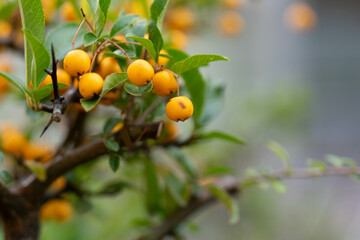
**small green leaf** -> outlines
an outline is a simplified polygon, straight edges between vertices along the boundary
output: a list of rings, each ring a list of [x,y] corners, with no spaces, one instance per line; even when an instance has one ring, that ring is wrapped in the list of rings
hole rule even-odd
[[[285,169],[290,169],[290,160],[287,151],[278,143],[274,141],[269,141],[267,145],[267,148],[271,151],[282,160],[283,163],[285,167]]]
[[[308,159],[308,167],[312,168],[316,168],[320,171],[322,172],[326,170],[327,167],[325,163],[321,161],[312,159]]]
[[[4,158],[4,154],[1,150],[0,152],[0,166],[3,162]]]
[[[42,163],[41,163],[34,161],[25,161],[25,163],[24,163],[31,172],[34,173],[37,178],[41,181],[45,181],[46,179],[46,171]]]
[[[276,192],[281,193],[285,193],[287,190],[287,186],[284,184],[285,183],[276,179],[273,180],[271,180],[270,183],[271,186]]]
[[[34,98],[36,102],[38,102],[47,97],[50,96],[52,89],[53,91],[53,85],[51,84],[49,84],[37,89],[31,90],[32,94],[31,94]],[[68,85],[63,83],[58,83],[58,86],[59,88],[68,87]]]
[[[198,139],[220,139],[244,145],[245,143],[245,141],[241,139],[235,137],[221,132],[216,131],[212,131],[214,132],[205,133],[198,136]]]
[[[98,39],[93,33],[90,32],[86,33],[83,37],[83,43],[85,47],[86,47],[96,42]]]
[[[103,134],[109,134],[114,128],[118,123],[122,121],[122,118],[118,117],[113,117],[109,119],[108,119],[104,126],[103,132],[105,133]]]
[[[4,170],[1,170],[0,173],[0,178],[3,182],[7,184],[11,182],[12,178],[8,171]]]
[[[100,98],[95,99],[91,99],[89,100],[85,99],[81,99],[80,102],[83,107],[87,112],[93,109],[98,103],[104,95],[120,84],[126,81],[127,79],[127,74],[125,73],[114,73],[106,77],[103,88],[102,92],[99,97]]]
[[[110,37],[112,38],[121,32],[132,23],[138,20],[139,18],[139,16],[138,15],[126,14],[123,13],[119,15],[119,17],[112,28],[110,33]]]
[[[180,151],[180,149],[173,147],[169,147],[171,148],[168,148],[169,153],[174,157],[177,162],[188,175],[192,178],[194,178],[197,174],[196,168],[195,167],[191,159],[190,159]]]
[[[202,174],[205,177],[213,176],[224,175],[234,175],[235,173],[235,171],[233,167],[227,166],[213,166],[204,170]]]
[[[207,65],[211,62],[218,61],[229,61],[229,59],[225,57],[219,55],[209,54],[205,54],[201,55],[195,55],[188,58],[184,60],[178,62],[174,64],[171,68],[175,73],[180,74],[181,74],[188,71],[202,66]]]
[[[95,9],[96,15],[95,13],[96,18],[95,23],[95,30],[96,36],[98,36],[99,37],[102,32],[106,22],[107,14],[109,8],[111,3],[111,0],[96,0],[95,5]]]
[[[31,48],[33,56],[32,74],[33,80],[32,78],[32,83],[34,87],[34,89],[37,89],[41,82],[44,78],[46,74],[47,73],[43,70],[48,68],[50,64],[50,56],[47,50],[44,46],[41,41],[31,34],[31,32],[26,29],[23,29],[23,31]]]
[[[0,77],[2,77],[8,81],[20,90],[23,95],[25,96],[26,92],[26,88],[24,82],[20,79],[13,75],[6,72],[0,71]]]
[[[120,163],[120,159],[118,155],[116,154],[111,154],[109,158],[109,163],[110,167],[114,173],[115,172],[118,170]]]
[[[150,32],[152,33],[150,37],[150,39],[153,43],[154,48],[156,52],[156,58],[154,58],[154,61],[157,62],[160,50],[163,48],[164,42],[162,35],[159,29],[156,24],[153,20],[151,20],[149,25],[148,30],[149,34]]]
[[[239,218],[239,209],[237,204],[230,196],[226,191],[214,185],[212,185],[208,187],[208,191],[215,197],[225,205],[228,210],[229,215],[230,217],[230,221],[229,219],[230,224],[234,224],[238,222]]]
[[[138,42],[149,52],[153,59],[157,58],[156,57],[156,52],[154,48],[154,46],[151,40],[140,37],[132,36],[128,36],[126,37],[131,38],[137,41]]]
[[[183,197],[182,196],[184,189],[185,186],[182,183],[174,174],[169,172],[169,173],[166,174],[165,178],[165,182],[170,193],[173,198],[179,206],[183,206],[182,207],[186,205],[186,203]]]
[[[104,142],[105,146],[110,150],[114,152],[115,152],[119,151],[120,147],[118,143],[118,142],[113,139],[106,139]]]
[[[158,212],[161,208],[160,202],[162,202],[158,199],[161,199],[161,191],[159,186],[157,174],[155,166],[151,161],[150,159],[144,159],[144,174],[146,183],[146,201],[149,212],[152,213]]]
[[[333,155],[327,155],[326,157],[326,161],[333,165],[333,166],[337,167],[341,167],[343,166],[343,162],[341,158],[337,156]]]
[[[59,25],[51,29],[48,34],[46,38],[46,40],[44,44],[48,51],[49,52],[51,52],[51,44],[55,45],[54,46],[55,54],[57,59],[60,60],[64,59],[64,58],[68,52],[72,50],[72,42],[78,28],[78,24],[76,23],[64,23],[66,24]],[[83,28],[81,28],[77,36],[75,43],[75,48],[79,48],[82,45],[83,41],[83,37],[86,32]]]
[[[124,86],[125,91],[130,94],[134,96],[142,96],[142,95],[151,91],[153,86],[151,82],[145,86],[139,87],[135,85],[130,82],[126,82]]]
[[[151,14],[151,19],[153,19],[157,25],[158,28],[161,29],[163,20],[169,0],[154,0],[154,1],[151,6],[150,10]]]
[[[108,194],[108,195],[112,194],[119,193],[126,189],[131,189],[135,188],[133,185],[128,182],[121,180],[117,180],[119,181],[114,181],[106,184],[102,187],[100,191],[97,192],[97,194],[101,195]]]

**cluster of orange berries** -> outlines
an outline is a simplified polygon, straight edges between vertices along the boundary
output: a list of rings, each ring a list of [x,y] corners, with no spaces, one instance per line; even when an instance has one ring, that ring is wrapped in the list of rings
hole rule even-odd
[[[28,141],[25,135],[20,130],[13,126],[4,126],[7,124],[4,124],[0,134],[1,146],[4,151],[15,156],[27,161],[28,160],[35,160],[44,163],[50,160],[53,156],[53,151],[51,147],[43,144]]]
[[[97,72],[89,72],[91,67],[91,60],[88,54],[82,50],[72,50],[65,56],[64,63],[64,68],[67,73],[74,77],[79,77],[79,91],[82,97],[86,99],[98,98],[102,91],[104,83],[104,78],[110,74],[116,72],[121,72],[121,69],[116,60],[111,57],[107,57],[100,62]],[[154,93],[162,97],[166,97],[177,91],[178,87],[178,83],[173,74],[165,69],[157,71],[156,74],[152,65],[147,60],[139,59],[130,63],[127,69],[128,80],[133,84],[139,87],[145,86],[152,81]],[[168,118],[174,121],[183,121],[191,117],[193,113],[193,104],[187,97],[182,96],[171,98],[166,107],[166,111]],[[164,66],[167,62],[169,60],[165,57],[159,56],[159,64]],[[167,52],[162,49],[161,54],[167,54]]]

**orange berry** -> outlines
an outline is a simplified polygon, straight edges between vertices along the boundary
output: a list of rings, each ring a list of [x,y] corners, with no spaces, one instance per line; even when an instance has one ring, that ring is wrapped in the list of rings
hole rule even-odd
[[[121,42],[126,42],[127,40],[125,36],[121,34],[117,35],[114,37],[114,40]]]
[[[64,59],[64,67],[66,72],[72,76],[77,77],[89,71],[91,66],[91,61],[89,56],[85,51],[81,50],[73,50],[69,52],[68,52]]]
[[[31,142],[26,144],[23,150],[23,156],[24,160],[35,160],[44,163],[50,160],[53,156],[53,150],[51,146],[47,146],[42,144],[34,143]]]
[[[169,60],[169,58],[162,56],[159,55],[158,60],[158,64],[159,66],[163,65],[161,66],[166,66]],[[160,49],[160,54],[167,55],[168,55],[168,52],[166,50],[162,49],[161,51]],[[154,60],[152,59],[150,59],[149,63],[152,65],[154,65]]]
[[[183,49],[187,46],[188,42],[188,38],[186,34],[183,32],[179,30],[171,30],[170,33],[170,45],[175,48],[179,49]]]
[[[96,73],[87,73],[82,76],[81,77],[79,83],[79,90],[81,95],[86,99],[91,99],[95,97],[99,96],[102,91],[103,86],[104,82],[103,78],[98,74]]]
[[[164,121],[164,132],[165,132],[162,138],[164,142],[167,142],[175,140],[178,136],[179,135],[179,131],[177,125],[175,123],[168,121]]]
[[[68,1],[62,5],[60,10],[60,14],[63,19],[64,20],[69,22],[73,22],[78,20],[78,17],[75,11],[75,9],[72,3]]]
[[[317,21],[317,17],[315,12],[314,11],[308,4],[304,3],[295,3],[291,5],[290,5],[286,11],[285,12],[284,18],[289,27],[294,30],[300,32],[304,32],[313,29],[315,26]]]
[[[245,26],[245,24],[242,16],[236,12],[231,11],[227,11],[222,15],[220,17],[219,23],[220,21],[220,27],[223,33],[227,35],[234,35],[238,34],[242,32]]]
[[[112,130],[111,133],[114,133],[119,131],[123,128],[124,124],[123,122],[119,122]]]
[[[127,72],[128,78],[130,82],[137,86],[144,86],[151,82],[154,75],[154,70],[152,66],[146,61],[142,59],[138,59],[130,64],[128,67]]]
[[[97,71],[100,76],[104,79],[109,75],[113,73],[118,73],[122,72],[120,67],[118,63],[115,58],[111,57],[107,57],[101,61],[98,67]]]
[[[65,178],[66,177],[60,177],[58,178],[54,181],[53,182],[50,186],[51,187],[49,187],[51,191],[58,192],[62,191],[66,186],[67,182]]]
[[[169,11],[166,19],[170,29],[187,30],[189,30],[193,28],[195,24],[195,16],[193,12],[188,8],[184,7],[178,7]]]
[[[68,201],[60,199],[54,199],[47,202],[41,207],[40,214],[40,218],[43,220],[53,220],[61,222],[67,221],[68,220],[72,217],[73,213],[73,208],[71,204]]]
[[[5,78],[1,77],[0,78],[0,95],[7,91],[9,89],[10,85],[9,83]],[[10,72],[11,68],[10,69],[10,65],[1,63],[0,66],[0,70],[6,72]]]
[[[6,39],[10,38],[10,37],[12,33],[13,28],[11,24],[8,22],[4,21],[0,21],[0,39]]]
[[[166,113],[168,118],[173,121],[180,121],[178,120],[184,121],[188,119],[192,116],[193,112],[193,105],[190,99],[184,96],[180,96],[169,99],[171,100],[166,104]]]
[[[10,126],[5,126],[7,127],[3,127],[1,134],[1,139],[2,149],[6,152],[10,154],[14,154],[14,155],[18,156],[22,155],[23,151],[27,144],[27,141],[24,134],[21,131],[14,127]]]
[[[154,75],[153,80],[153,88],[156,94],[160,96],[165,97],[175,92],[176,92],[177,88],[178,88],[178,84],[173,74],[170,73],[164,70],[159,72],[158,72]]]
[[[56,1],[54,0],[41,0],[44,12],[45,22],[51,21],[54,16],[54,12],[56,8]]]
[[[58,69],[57,72],[57,79],[58,83],[62,83],[67,85],[70,86],[71,84],[71,77],[66,71],[62,69]],[[47,75],[43,81],[40,85],[39,87],[42,87],[50,84],[54,84],[52,82],[52,79],[50,75]],[[63,87],[58,90],[62,96],[69,87]]]

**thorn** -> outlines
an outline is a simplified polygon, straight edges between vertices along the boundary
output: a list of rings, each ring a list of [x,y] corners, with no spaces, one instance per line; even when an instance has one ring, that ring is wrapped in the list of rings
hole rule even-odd
[[[82,8],[80,8],[83,18],[87,17],[86,16]]]
[[[53,118],[51,117],[49,121],[43,130],[40,136],[40,139],[52,123],[53,122]]]
[[[49,75],[52,75],[52,72],[50,70],[46,69],[43,70]]]

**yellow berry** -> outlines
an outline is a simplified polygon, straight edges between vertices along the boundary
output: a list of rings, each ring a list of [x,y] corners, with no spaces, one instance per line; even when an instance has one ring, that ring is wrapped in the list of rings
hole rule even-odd
[[[154,75],[153,80],[153,88],[156,94],[160,96],[165,97],[177,91],[178,84],[173,74],[170,73],[164,70],[159,72],[158,72]]]
[[[119,131],[123,128],[124,124],[123,122],[119,122],[112,130],[111,133],[114,133]]]
[[[121,34],[117,35],[114,37],[114,40],[121,42],[126,42],[127,40],[125,36]]]
[[[295,3],[291,5],[290,5],[286,11],[285,14],[285,20],[287,24],[288,24],[290,28],[296,31],[303,32],[313,29],[315,26],[317,21],[317,17],[315,12],[314,11],[308,4],[304,3]]]
[[[73,213],[73,208],[71,204],[68,201],[60,199],[55,199],[47,202],[43,205],[40,211],[40,218],[43,220],[53,220],[61,222],[68,220],[72,217]]]
[[[0,39],[8,39],[11,35],[13,29],[12,25],[8,22],[4,21],[0,21]]]
[[[80,78],[79,85],[79,89],[81,96],[85,98],[86,99],[91,99],[97,96],[99,96],[102,91],[103,86],[104,82],[103,78],[98,74],[96,73],[86,73]]]
[[[121,91],[119,90],[114,90],[110,91],[103,96],[100,102],[101,104],[106,105],[110,105],[114,103],[120,96],[121,95]]]
[[[122,72],[120,67],[118,63],[115,58],[111,57],[107,57],[101,61],[98,67],[97,71],[102,78],[104,79],[109,75],[113,73],[118,73]]]
[[[175,140],[178,136],[179,135],[179,131],[177,125],[175,123],[168,121],[164,121],[164,134],[161,138],[163,142],[167,142]]]
[[[54,181],[53,182],[50,186],[50,190],[56,192],[62,191],[66,186],[67,182],[65,178],[66,177],[60,177],[58,178]]]
[[[236,12],[230,11],[226,12],[220,16],[220,27],[223,33],[227,35],[235,35],[242,32],[244,28],[245,24],[242,16]]]
[[[169,12],[166,19],[170,29],[187,30],[191,29],[194,27],[195,23],[195,16],[193,12],[188,8],[184,7],[178,7],[169,11]]]
[[[190,99],[184,96],[179,96],[170,99],[166,106],[166,113],[168,118],[173,121],[184,121],[192,116],[193,112],[193,105]]]
[[[170,33],[170,43],[172,47],[179,49],[183,49],[187,46],[188,42],[188,38],[186,34],[183,32],[179,30],[171,30]]]
[[[35,143],[34,143],[31,142],[26,144],[23,150],[23,159],[26,160],[34,160],[39,161],[42,163],[44,163],[50,160],[53,156],[53,150],[51,146]]]
[[[61,18],[62,16],[63,20],[70,22],[73,22],[78,20],[78,17],[75,11],[75,9],[72,3],[68,1],[62,5],[62,6],[60,10]]]
[[[161,66],[166,66],[169,60],[169,58],[162,56],[159,55],[158,60],[158,64],[159,66],[163,65]],[[161,51],[160,49],[160,54],[167,55],[168,55],[168,52],[166,50],[162,49]],[[150,59],[149,63],[152,65],[154,65],[154,60],[152,59]]]
[[[76,77],[88,72],[91,66],[91,61],[89,56],[85,51],[81,50],[72,50],[65,56],[64,63],[64,67],[66,72],[72,76]]]
[[[152,66],[146,61],[141,59],[138,59],[130,64],[127,70],[127,72],[128,78],[130,82],[137,86],[144,86],[151,82],[154,75],[154,70]]]
[[[57,79],[58,83],[62,83],[65,84],[69,86],[71,85],[71,77],[66,71],[62,69],[58,69],[57,72]],[[42,87],[50,84],[54,84],[52,82],[52,79],[50,75],[47,75],[46,77],[40,85],[39,87]],[[70,87],[62,87],[64,88],[59,88],[59,91],[62,96],[65,91]]]
[[[1,77],[0,78],[0,95],[7,91],[8,90],[10,85],[9,83],[5,78]],[[11,68],[10,65],[1,63],[0,66],[0,70],[6,72],[10,72]]]
[[[4,127],[1,133],[1,139],[2,149],[6,152],[10,154],[14,154],[14,155],[18,156],[22,155],[24,149],[27,144],[27,141],[24,134],[21,131],[14,127],[10,126],[5,126],[7,127]]]

